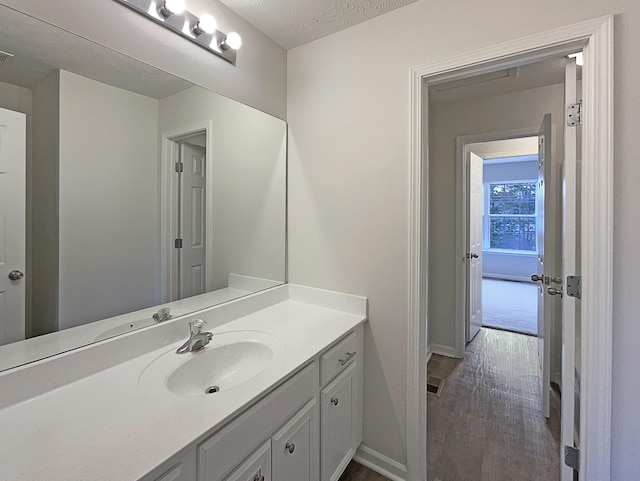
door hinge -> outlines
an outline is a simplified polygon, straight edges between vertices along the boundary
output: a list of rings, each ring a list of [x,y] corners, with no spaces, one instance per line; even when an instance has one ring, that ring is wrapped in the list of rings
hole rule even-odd
[[[178,173],[182,173],[184,170],[184,164],[181,162],[176,162],[175,167],[175,171]]]
[[[576,299],[581,299],[581,276],[567,276],[566,289],[566,294],[571,297],[578,298]]]
[[[564,448],[564,463],[569,467],[576,471],[579,471],[579,452],[580,454],[579,448],[565,445]]]
[[[175,240],[175,244],[174,242],[175,248],[179,249],[183,247],[183,240],[180,238],[176,239]]]
[[[572,104],[567,107],[567,126],[575,126],[582,125],[582,101]]]

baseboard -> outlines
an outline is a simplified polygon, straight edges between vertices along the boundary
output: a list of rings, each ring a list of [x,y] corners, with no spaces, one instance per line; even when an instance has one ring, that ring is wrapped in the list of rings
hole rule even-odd
[[[433,354],[441,355],[447,357],[457,358],[458,356],[455,348],[453,347],[437,344],[430,344],[427,349],[427,351],[429,358]]]
[[[427,347],[426,358],[426,362],[428,363],[432,355],[434,354],[431,344],[430,343]]]
[[[354,458],[355,461],[390,479],[392,481],[407,481],[407,470],[406,466],[374,450],[363,445],[360,445]]]

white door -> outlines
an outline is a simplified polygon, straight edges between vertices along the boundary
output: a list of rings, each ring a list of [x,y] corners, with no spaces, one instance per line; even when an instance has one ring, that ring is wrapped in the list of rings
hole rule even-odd
[[[565,121],[565,153],[562,174],[563,198],[562,279],[566,280],[567,276],[580,275],[580,255],[578,239],[579,209],[577,190],[579,174],[579,165],[577,161],[577,127],[568,127]],[[561,461],[564,456],[564,446],[577,446],[579,423],[575,423],[576,411],[574,394],[575,388],[575,367],[578,353],[576,349],[576,324],[579,320],[580,300],[565,293],[562,298],[562,386],[561,409]],[[565,78],[565,102],[567,106],[576,103],[576,59],[568,59]],[[573,470],[561,462],[561,481],[574,481],[574,474]]]
[[[539,140],[538,178],[536,196],[536,222],[538,275],[543,279],[538,282],[538,308],[537,313],[538,359],[540,390],[542,398],[542,405],[545,418],[550,416],[550,361],[552,309],[552,302],[547,299],[547,290],[550,278],[558,275],[551,270],[555,267],[545,264],[545,251],[550,251],[555,248],[555,239],[552,219],[555,217],[551,211],[555,206],[552,200],[552,186],[551,177],[553,171],[551,153],[551,114],[546,114],[540,127]]]
[[[0,108],[0,345],[25,339],[25,282],[23,278],[25,270],[25,213],[26,189],[25,185],[26,173],[26,118],[25,114]]]
[[[483,159],[471,151],[469,157],[469,240],[468,245],[470,250],[467,254],[468,264],[468,308],[466,341],[470,342],[479,331],[482,326],[482,243],[483,239],[482,218],[483,166]]]
[[[181,146],[181,160],[183,164],[183,171],[181,175],[181,206],[180,211],[182,247],[180,251],[180,299],[204,293],[206,288],[206,148],[183,142]]]

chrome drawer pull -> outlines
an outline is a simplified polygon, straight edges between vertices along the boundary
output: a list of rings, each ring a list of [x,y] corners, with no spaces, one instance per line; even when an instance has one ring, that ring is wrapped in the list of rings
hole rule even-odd
[[[330,402],[335,406],[337,406],[339,402],[339,399],[337,398],[331,398]]]
[[[340,359],[339,362],[341,366],[343,366],[353,358],[357,353],[358,352],[354,351],[352,352],[347,352],[347,356],[343,359]]]
[[[264,481],[265,479],[265,477],[259,473],[254,476],[253,481]]]
[[[291,454],[293,454],[295,449],[295,444],[293,443],[288,443],[285,445],[285,449]]]

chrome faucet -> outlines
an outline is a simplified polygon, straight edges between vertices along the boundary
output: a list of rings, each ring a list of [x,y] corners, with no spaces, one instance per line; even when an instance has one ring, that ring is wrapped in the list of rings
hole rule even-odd
[[[210,342],[213,337],[213,334],[209,332],[202,332],[202,329],[207,325],[206,321],[199,319],[194,319],[194,321],[189,323],[190,331],[190,337],[183,345],[176,350],[176,353],[180,354],[188,352],[195,352],[205,347]]]
[[[168,308],[163,308],[154,313],[152,317],[153,317],[155,323],[160,323],[167,320],[171,319],[173,317],[170,313],[170,309]]]

